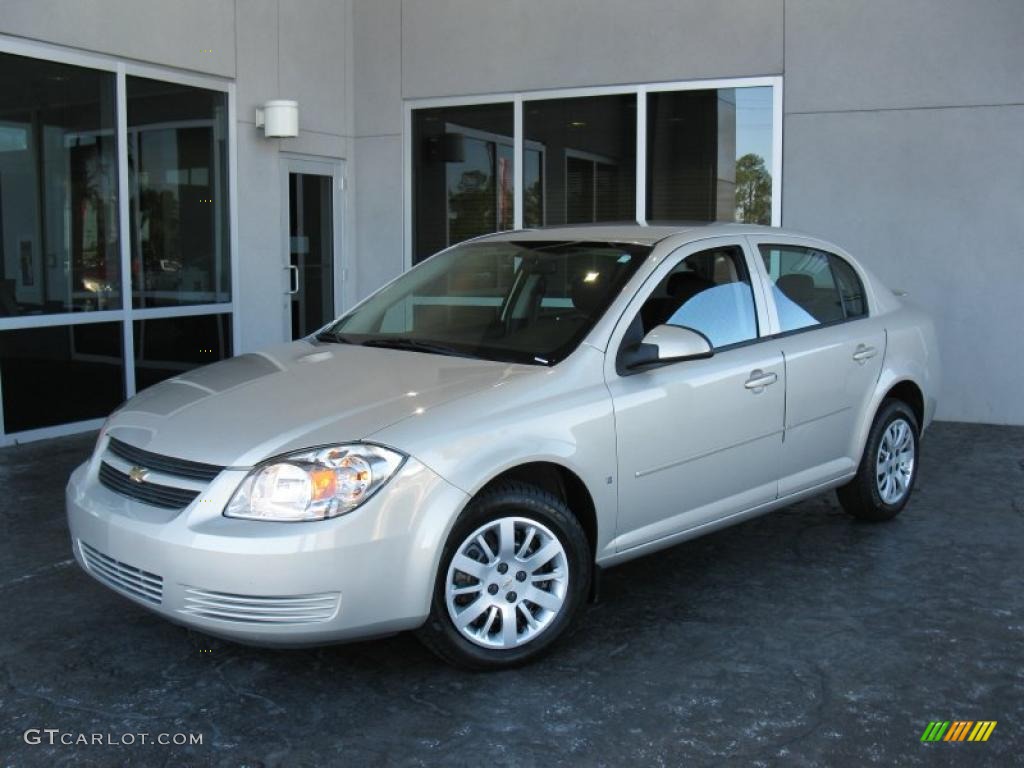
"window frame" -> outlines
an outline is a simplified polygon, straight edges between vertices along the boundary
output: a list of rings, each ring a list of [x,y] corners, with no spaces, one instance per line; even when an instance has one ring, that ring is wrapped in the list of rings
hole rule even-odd
[[[121,286],[121,303],[119,309],[18,316],[0,318],[0,331],[120,321],[122,328],[122,351],[124,392],[127,399],[136,394],[134,344],[134,323],[141,320],[203,315],[231,315],[231,349],[236,354],[240,346],[238,283],[239,272],[237,166],[237,108],[235,83],[229,79],[212,75],[190,73],[159,65],[140,63],[125,58],[70,49],[57,45],[0,34],[0,53],[97,70],[113,74],[115,78],[115,123],[117,174],[118,245]],[[225,93],[227,98],[227,160],[228,228],[230,276],[228,289],[232,298],[227,302],[147,308],[133,307],[130,216],[130,198],[128,164],[127,77],[139,77]],[[20,442],[63,436],[100,428],[105,420],[100,418],[14,432],[6,432],[0,407],[0,447]],[[0,380],[0,402],[2,402],[2,380]]]
[[[413,267],[414,222],[413,211],[414,202],[413,175],[413,119],[415,110],[424,109],[512,103],[513,110],[513,231],[523,229],[524,203],[524,104],[537,100],[616,95],[636,95],[636,139],[635,220],[641,224],[647,223],[647,94],[659,92],[729,89],[753,87],[772,87],[772,205],[771,226],[780,226],[782,218],[783,126],[783,76],[763,76],[755,77],[679,81],[505,92],[478,95],[407,99],[403,101],[403,134],[402,138],[403,190],[404,270]]]
[[[839,293],[845,321],[852,321],[866,318],[870,316],[870,308],[865,283],[858,271],[850,261],[830,251],[824,251],[829,256],[829,266]],[[843,264],[849,269],[860,290],[861,301],[863,308],[862,314],[852,317],[848,314],[847,301],[843,294],[842,288],[836,268],[836,262]]]
[[[643,371],[624,371],[619,369],[619,362],[628,329],[654,291],[680,263],[690,256],[707,251],[733,247],[738,248],[742,254],[749,278],[754,308],[754,316],[757,334],[751,339],[720,347],[714,348],[714,356],[761,343],[772,338],[767,332],[770,328],[770,315],[760,271],[756,269],[757,259],[746,237],[739,235],[711,237],[695,240],[674,247],[647,276],[636,290],[615,322],[607,349],[615,354],[606,354],[606,370],[621,377],[635,375]],[[651,255],[656,255],[657,246]]]
[[[867,288],[868,282],[859,266],[847,255],[839,253],[833,245],[807,238],[791,237],[767,236],[746,236],[750,250],[764,288],[763,293],[768,306],[772,332],[764,338],[774,339],[831,328],[845,324],[869,319],[873,313],[873,299]],[[844,316],[836,320],[786,331],[782,330],[778,317],[778,311],[770,287],[773,283],[761,253],[761,247],[792,248],[818,251],[826,256],[830,274],[840,298],[840,304]],[[862,290],[864,306],[864,313],[856,317],[848,317],[833,266],[833,258],[838,259],[850,267],[860,284]]]

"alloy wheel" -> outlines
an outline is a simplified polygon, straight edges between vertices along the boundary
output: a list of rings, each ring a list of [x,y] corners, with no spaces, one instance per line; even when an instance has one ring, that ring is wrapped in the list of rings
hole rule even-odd
[[[909,491],[915,464],[915,443],[912,430],[908,422],[900,417],[888,424],[880,443],[876,461],[876,481],[879,495],[884,503],[892,505],[899,503]]]
[[[565,604],[569,583],[568,560],[562,543],[548,528],[536,521],[520,517],[503,517],[485,524],[466,537],[456,550],[448,570],[445,586],[445,601],[450,618],[461,634],[476,645],[491,649],[510,649],[519,647],[535,639],[550,626]]]

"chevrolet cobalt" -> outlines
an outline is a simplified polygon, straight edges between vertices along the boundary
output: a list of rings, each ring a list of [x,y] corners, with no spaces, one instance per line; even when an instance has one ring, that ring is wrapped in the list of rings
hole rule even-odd
[[[907,504],[919,469],[921,436],[936,411],[938,364],[932,322],[841,249],[825,241],[776,229],[742,225],[663,227],[630,225],[506,232],[462,243],[427,259],[309,338],[196,369],[147,389],[120,407],[103,426],[93,456],[69,478],[67,506],[74,556],[89,575],[148,609],[212,635],[268,646],[325,643],[412,630],[439,656],[461,666],[488,670],[523,663],[548,650],[580,614],[599,570],[833,489],[849,514],[868,521],[888,520]]]

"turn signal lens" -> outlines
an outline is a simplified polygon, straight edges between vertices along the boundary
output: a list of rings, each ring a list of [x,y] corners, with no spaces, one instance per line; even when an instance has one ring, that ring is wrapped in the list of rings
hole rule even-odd
[[[312,488],[311,497],[313,501],[320,501],[334,497],[337,487],[337,471],[329,469],[313,469],[309,474]]]

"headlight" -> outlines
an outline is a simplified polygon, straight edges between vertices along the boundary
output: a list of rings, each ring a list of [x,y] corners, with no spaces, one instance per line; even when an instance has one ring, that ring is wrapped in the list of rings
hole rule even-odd
[[[405,456],[389,449],[374,445],[358,443],[313,449],[273,459],[255,468],[248,474],[232,497],[223,513],[227,517],[274,521],[308,521],[332,518],[355,509],[384,485],[403,463]]]

